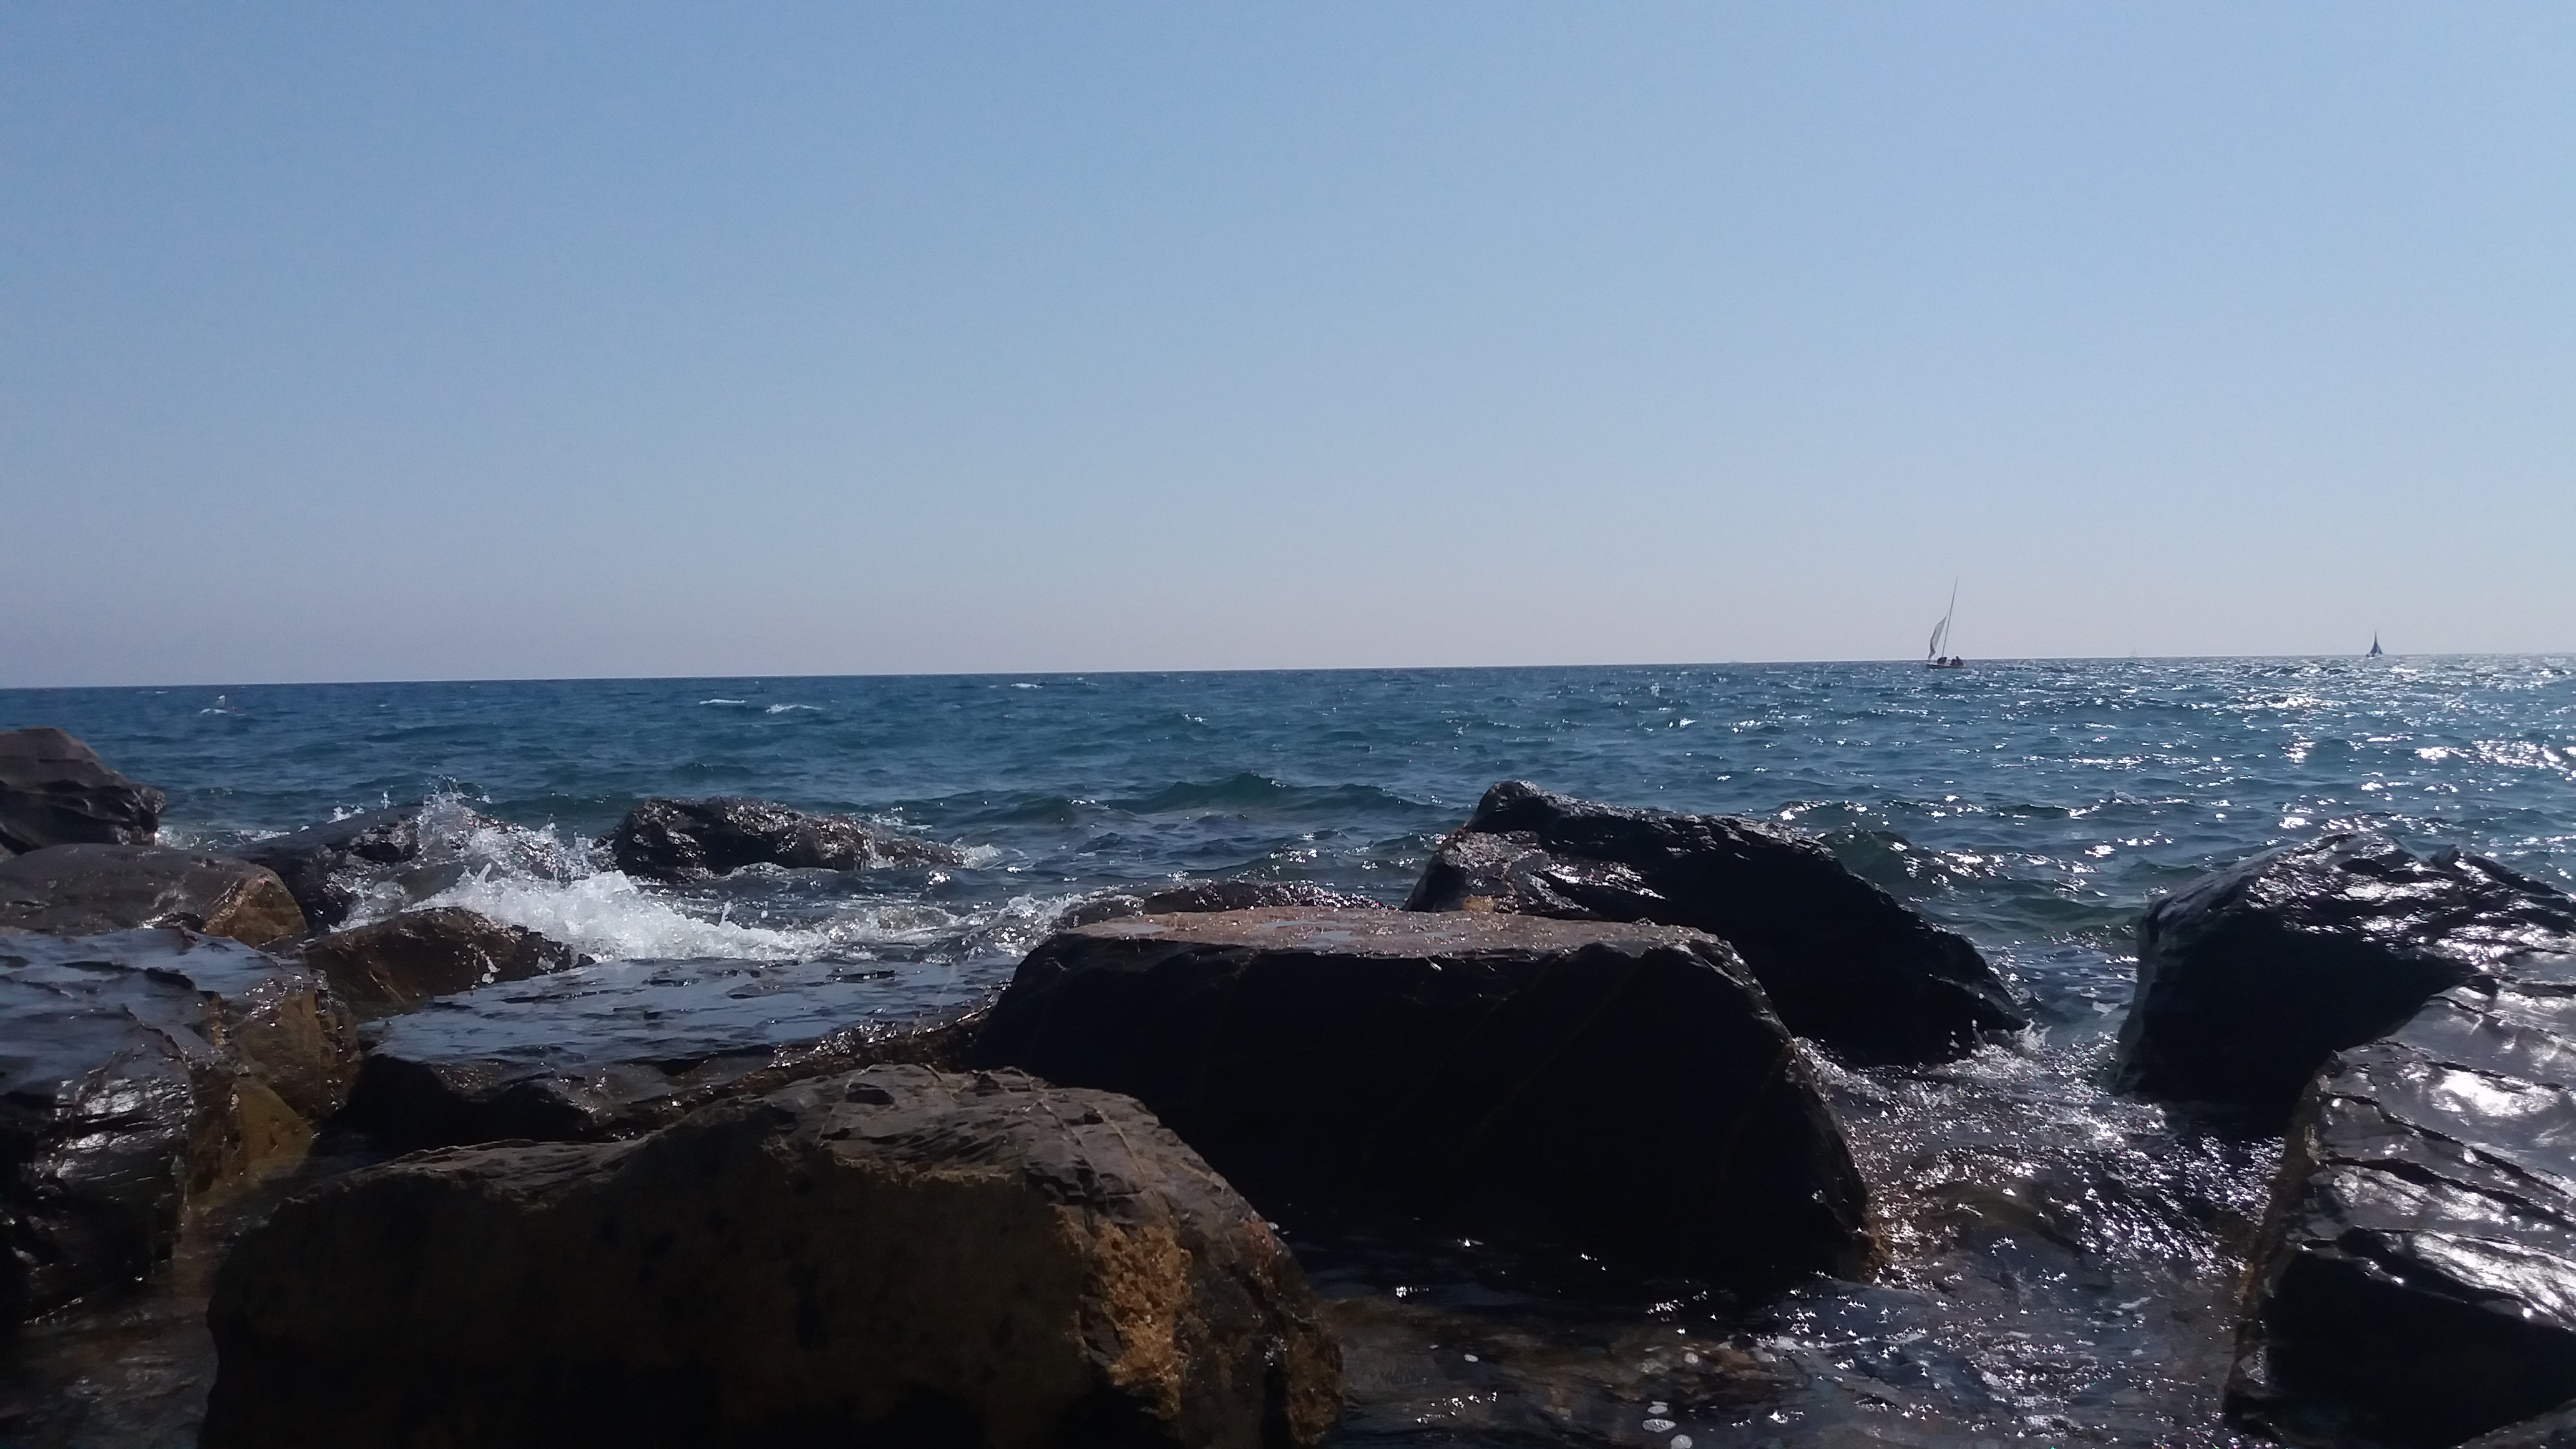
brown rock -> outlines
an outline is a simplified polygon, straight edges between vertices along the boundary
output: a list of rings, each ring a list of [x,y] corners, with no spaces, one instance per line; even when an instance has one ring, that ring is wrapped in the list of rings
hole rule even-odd
[[[460,907],[436,907],[402,913],[380,922],[327,935],[305,947],[302,959],[328,976],[337,993],[362,1017],[379,1017],[416,1009],[431,998],[571,967],[586,961],[567,946],[526,928],[505,924]]]
[[[641,1141],[612,1145],[518,1145],[423,1154],[340,1178],[288,1203],[241,1241],[221,1270],[209,1316],[221,1362],[202,1442],[208,1446],[689,1446],[840,1444],[1278,1449],[1317,1441],[1339,1410],[1339,1357],[1300,1270],[1258,1216],[1180,1142],[1126,1098],[1047,1086],[1015,1073],[954,1077],[918,1067],[879,1067],[705,1110]]]
[[[77,939],[22,933],[0,936],[0,1307],[6,1323],[142,1277],[170,1251],[187,1204],[299,1159],[317,1126],[339,1107],[356,1072],[356,1027],[313,972],[228,941],[175,930],[143,930]]]
[[[182,927],[258,946],[304,933],[306,923],[290,892],[272,871],[224,856],[148,846],[67,843],[0,861],[0,926],[56,935],[84,935],[152,927]]]

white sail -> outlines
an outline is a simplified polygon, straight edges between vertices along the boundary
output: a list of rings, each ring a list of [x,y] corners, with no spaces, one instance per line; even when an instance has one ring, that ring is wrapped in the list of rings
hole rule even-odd
[[[1933,631],[1928,645],[1927,662],[1938,662],[1942,657],[1955,614],[1957,585],[1956,580],[1948,609]]]

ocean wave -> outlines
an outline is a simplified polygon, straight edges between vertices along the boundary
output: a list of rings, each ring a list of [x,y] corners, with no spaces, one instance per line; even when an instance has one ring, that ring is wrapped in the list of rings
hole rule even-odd
[[[766,706],[764,712],[770,715],[776,715],[794,712],[820,712],[823,706],[799,703],[783,703]]]

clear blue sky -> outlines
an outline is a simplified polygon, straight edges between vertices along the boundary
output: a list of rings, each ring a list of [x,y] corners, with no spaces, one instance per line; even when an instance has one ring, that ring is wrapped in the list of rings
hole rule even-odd
[[[20,2],[0,25],[0,685],[551,675],[729,674],[1900,657],[1917,651],[1956,575],[1970,655],[2340,652],[2576,650],[2576,6],[2549,4],[1703,4],[122,5]]]

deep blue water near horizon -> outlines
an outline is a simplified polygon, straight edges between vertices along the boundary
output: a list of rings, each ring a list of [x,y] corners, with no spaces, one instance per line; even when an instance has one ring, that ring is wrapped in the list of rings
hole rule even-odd
[[[2030,992],[2039,1024],[2027,1038],[1931,1072],[1825,1070],[1879,1202],[1891,1265],[1876,1285],[1823,1285],[1743,1321],[1682,1301],[1576,1315],[1422,1266],[1319,1265],[1355,1362],[1346,1443],[2002,1443],[2232,1443],[2215,1416],[2235,1267],[2277,1148],[2218,1139],[2102,1090],[2110,1040],[2131,988],[2130,932],[2146,900],[2211,868],[2336,828],[2385,827],[2420,849],[2457,844],[2564,887],[2576,882],[2576,657],[1989,661],[1959,672],[1880,664],[380,684],[0,691],[0,726],[60,725],[170,796],[165,838],[212,847],[383,804],[432,796],[507,826],[455,816],[466,875],[441,896],[550,932],[599,957],[602,982],[642,960],[744,958],[833,971],[838,1000],[906,1011],[988,993],[1073,897],[1109,885],[1227,874],[1313,881],[1400,902],[1433,844],[1500,778],[1626,804],[1758,816],[1821,836],[1855,869],[1972,939]],[[850,874],[761,872],[691,889],[648,888],[597,866],[582,846],[643,796],[725,792],[861,814],[969,848],[966,867]],[[812,995],[778,994],[779,1037],[814,1034]]]

